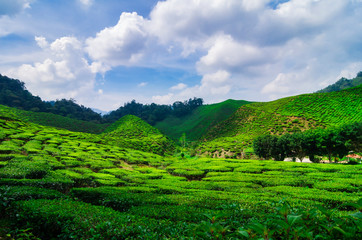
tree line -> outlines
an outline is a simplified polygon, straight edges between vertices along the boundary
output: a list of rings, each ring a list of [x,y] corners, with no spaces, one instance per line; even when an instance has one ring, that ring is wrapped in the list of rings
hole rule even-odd
[[[134,100],[130,102],[126,103],[121,107],[116,110],[111,112],[103,117],[106,122],[115,122],[120,118],[126,115],[134,115],[144,120],[153,126],[157,122],[162,120],[169,116],[174,116],[181,117],[189,114],[195,109],[203,105],[203,99],[194,97],[187,100],[183,102],[179,101],[175,102],[171,105],[159,105],[154,103],[150,104],[146,104],[138,103]]]
[[[349,88],[359,86],[361,83],[362,85],[362,71],[361,71],[357,73],[356,77],[352,79],[348,79],[343,77],[335,83],[331,85],[330,85],[323,89],[316,92],[317,93],[324,93],[338,91]]]
[[[355,123],[344,125],[340,127],[333,127],[325,129],[308,130],[308,131],[289,134],[285,134],[281,136],[270,135],[270,134],[257,137],[253,143],[254,153],[261,158],[268,159],[272,158],[277,161],[283,161],[286,157],[297,158],[301,161],[304,157],[308,156],[311,162],[318,162],[321,160],[315,156],[327,156],[330,162],[334,159],[341,159],[347,155],[350,151],[358,152],[362,152],[362,122],[355,122]]]
[[[102,120],[101,115],[95,112],[91,109],[78,104],[72,99],[64,99],[58,100],[51,102],[43,101],[40,97],[32,95],[26,88],[24,83],[19,80],[9,78],[0,74],[0,104],[24,110],[36,112],[46,112],[77,119],[86,121],[101,122]]]
[[[76,119],[98,123],[111,123],[116,121],[123,116],[131,114],[139,117],[152,125],[159,121],[161,121],[168,116],[173,115],[179,117],[184,116],[190,113],[198,107],[203,105],[203,98],[195,98],[187,100],[183,102],[179,101],[175,102],[171,105],[145,104],[138,103],[134,100],[102,117],[100,114],[95,112],[90,108],[77,104],[74,99],[62,99],[48,102],[43,100],[37,96],[33,96],[26,88],[24,83],[19,80],[0,75],[0,104],[24,110],[36,112],[46,112],[55,114]]]

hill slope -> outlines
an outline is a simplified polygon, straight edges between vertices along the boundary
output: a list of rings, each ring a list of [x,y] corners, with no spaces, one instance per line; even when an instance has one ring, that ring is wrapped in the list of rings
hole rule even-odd
[[[200,139],[209,129],[218,123],[226,119],[230,116],[240,107],[251,102],[240,100],[232,100],[230,99],[220,103],[201,106],[194,110],[191,114],[181,117],[171,116],[160,122],[156,123],[155,127],[161,130],[165,134],[174,140],[178,140],[184,132],[186,135],[188,140],[192,140],[192,141]]]
[[[286,133],[296,132],[321,127],[337,126],[358,121],[362,121],[362,86],[361,86],[337,92],[325,93],[307,94],[285,98],[270,102],[264,103],[254,103],[243,106],[234,113],[230,118],[211,129],[205,136],[207,142],[202,143],[199,147],[201,153],[217,153],[230,151],[230,155],[240,155],[244,148],[250,145],[255,137],[268,133],[279,135]]]
[[[103,143],[100,135],[78,133],[43,126],[18,120],[14,114],[5,110],[0,112],[0,239],[21,239],[24,235],[34,239],[33,234],[42,239],[208,239],[216,238],[210,234],[210,230],[216,229],[217,236],[224,239],[241,238],[240,228],[253,233],[251,227],[256,226],[261,230],[271,228],[269,222],[273,222],[274,239],[284,239],[286,235],[284,231],[300,232],[326,239],[344,239],[341,232],[348,232],[350,239],[361,239],[361,234],[357,226],[361,226],[359,219],[351,216],[357,216],[358,209],[354,210],[355,214],[351,215],[351,208],[336,208],[346,203],[360,204],[361,165],[311,164],[267,161],[218,159],[176,159],[110,145]],[[309,214],[311,218],[294,221],[293,226],[284,228],[284,216],[280,209],[285,209],[298,215]],[[313,216],[317,209],[296,209],[296,207],[308,207],[322,204],[326,209],[323,218]],[[127,129],[127,122],[137,123],[130,117],[113,130]],[[327,224],[339,227],[334,233],[325,228]],[[256,237],[264,238],[264,231],[258,231]],[[329,217],[332,210],[335,214],[331,221]],[[283,223],[274,226],[278,221]]]
[[[131,115],[126,115],[108,127],[102,135],[103,139],[109,144],[135,149],[147,152],[152,152],[157,154],[162,155],[169,153],[173,153],[175,146],[173,142],[162,134],[159,130],[153,127],[138,117]]]
[[[26,122],[30,122],[45,126],[48,126],[65,129],[71,131],[80,132],[84,132],[97,134],[103,132],[109,124],[101,124],[89,121],[84,121],[55,114],[51,113],[41,112],[35,112],[22,110],[15,108],[8,107],[0,104],[0,112],[8,114],[12,113],[12,116],[18,119],[22,120]]]

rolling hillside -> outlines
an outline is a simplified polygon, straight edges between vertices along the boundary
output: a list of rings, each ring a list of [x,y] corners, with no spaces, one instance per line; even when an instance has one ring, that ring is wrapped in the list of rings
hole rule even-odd
[[[8,114],[11,113],[15,117],[24,121],[39,124],[45,126],[55,127],[77,132],[84,132],[97,134],[103,132],[110,124],[101,124],[90,121],[85,121],[72,118],[64,117],[63,116],[51,113],[27,111],[9,107],[0,104],[0,112]]]
[[[251,102],[240,100],[232,100],[230,99],[220,103],[200,106],[196,109],[190,114],[180,118],[173,116],[169,117],[164,120],[160,122],[156,123],[155,127],[161,130],[165,134],[174,140],[178,140],[184,132],[186,134],[187,140],[193,141],[198,140],[212,127],[218,123],[226,119],[230,116],[240,107],[246,104],[248,104]]]
[[[257,229],[271,228],[273,239],[284,239],[286,232],[292,232],[303,239],[304,233],[311,233],[327,239],[359,239],[361,234],[358,227],[361,222],[359,217],[352,218],[351,213],[358,214],[358,208],[361,204],[360,196],[361,182],[361,165],[319,164],[309,164],[286,162],[202,158],[182,159],[161,156],[105,143],[102,135],[74,132],[39,125],[17,119],[15,114],[2,107],[0,117],[0,238],[9,239],[36,239],[33,234],[41,239],[213,239],[214,235],[224,239],[243,238],[242,228],[261,239],[265,234]],[[127,136],[151,136],[159,132],[133,116],[127,116],[109,128],[108,134]],[[292,227],[283,228],[285,222],[280,220],[285,218],[281,209],[290,212],[288,218],[294,221]],[[314,214],[317,210],[313,206],[322,204],[325,208],[318,208],[321,214]],[[358,207],[340,207],[345,202]],[[348,238],[343,238],[343,232],[349,233]],[[327,224],[333,227],[332,231],[326,228]],[[336,213],[332,218],[330,212]]]
[[[244,149],[251,145],[254,138],[263,134],[269,133],[279,135],[286,133],[290,133],[317,128],[323,128],[331,126],[337,126],[358,121],[362,121],[362,84],[361,86],[337,92],[327,93],[306,94],[264,103],[254,103],[243,106],[236,111],[230,118],[214,127],[205,135],[206,141],[199,145],[199,149],[200,153],[205,153],[209,155],[215,156],[227,154],[234,157],[241,156]]]
[[[171,154],[174,152],[175,148],[174,142],[162,134],[159,130],[153,127],[138,117],[131,115],[126,115],[108,127],[105,131],[101,136],[106,143],[113,145],[119,146],[155,153],[160,155]]]

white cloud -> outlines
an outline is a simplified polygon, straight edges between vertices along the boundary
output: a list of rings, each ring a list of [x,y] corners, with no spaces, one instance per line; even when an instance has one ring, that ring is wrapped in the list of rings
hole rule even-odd
[[[230,35],[219,35],[213,42],[206,55],[201,58],[197,64],[197,68],[200,73],[215,71],[215,69],[233,69],[237,68],[241,70],[245,67],[252,65],[262,64],[264,62],[268,59],[270,60],[270,56],[266,55],[267,53],[262,49],[247,43],[243,43],[235,41]]]
[[[47,48],[49,45],[49,44],[46,39],[46,38],[41,36],[39,37],[35,37],[35,40],[38,46],[43,49]]]
[[[295,84],[295,80],[297,77],[297,75],[293,73],[289,74],[285,74],[281,73],[276,77],[276,79],[269,83],[262,89],[262,93],[271,94],[269,93],[276,94],[285,94],[289,93],[291,88],[295,88],[299,87]]]
[[[16,68],[10,69],[6,74],[11,77],[20,79],[25,82],[28,90],[34,94],[38,95],[47,100],[52,100],[60,98],[69,98],[82,99],[84,100],[83,104],[87,102],[85,100],[89,95],[90,99],[94,93],[95,75],[91,70],[91,68],[86,60],[83,56],[83,52],[82,43],[74,37],[63,37],[56,40],[50,44],[44,44],[47,42],[45,38],[39,37],[36,40],[38,44],[42,46],[48,53],[49,57],[42,61],[31,64],[24,64]]]
[[[174,94],[170,93],[166,95],[161,96],[163,95],[161,95],[153,96],[152,98],[152,102],[159,104],[169,104],[174,101],[173,100]]]
[[[102,31],[97,34],[95,38],[88,38],[86,42],[86,50],[90,56],[95,61],[99,61],[109,66],[130,65],[138,63],[143,58],[143,50],[145,47],[147,40],[147,34],[145,30],[145,21],[142,16],[137,15],[137,13],[122,13],[118,22],[115,26],[103,29]]]
[[[175,91],[183,90],[183,89],[187,88],[187,85],[183,83],[180,83],[176,85],[171,87],[170,90]]]
[[[148,83],[146,82],[142,82],[137,85],[139,87],[143,87],[147,86]]]
[[[83,6],[87,8],[93,5],[94,1],[95,0],[79,0],[79,1]]]

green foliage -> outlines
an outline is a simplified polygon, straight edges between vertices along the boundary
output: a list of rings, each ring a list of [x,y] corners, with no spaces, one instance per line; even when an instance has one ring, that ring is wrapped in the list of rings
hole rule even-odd
[[[89,121],[85,121],[71,118],[65,116],[61,116],[56,114],[44,112],[37,112],[27,111],[19,109],[11,108],[1,105],[0,104],[0,109],[1,115],[9,114],[10,113],[18,119],[25,121],[32,122],[37,124],[65,129],[72,131],[80,132],[97,133],[102,133],[109,124],[101,124]]]
[[[330,231],[323,231],[320,227],[310,230],[321,239],[328,239],[330,232],[341,238],[359,239],[360,231],[356,226],[354,209],[361,195],[361,165],[323,164],[309,164],[286,162],[186,157],[182,159],[170,156],[162,156],[151,153],[113,145],[113,143],[104,139],[105,134],[117,133],[128,141],[139,138],[145,140],[154,139],[159,132],[131,117],[112,131],[101,135],[74,132],[42,126],[20,120],[9,110],[0,107],[0,131],[2,135],[0,142],[0,202],[3,206],[0,220],[4,217],[8,218],[11,236],[32,237],[66,239],[202,239],[219,238],[232,239],[243,238],[239,231],[248,231],[260,239],[260,229],[266,229],[269,235],[276,239],[286,237],[285,226],[279,226],[280,213],[273,204],[259,204],[266,201],[271,202],[284,199],[290,203],[289,215],[292,229],[302,227],[300,220],[293,220],[294,215],[298,216],[317,204],[322,205],[329,211],[334,208],[331,225],[337,227]],[[346,145],[356,147],[354,136],[356,128],[341,127],[342,136],[351,140]],[[315,225],[322,226],[325,222],[323,215],[318,213]],[[351,235],[339,235],[335,231],[338,227]],[[127,130],[127,121],[132,122]],[[140,148],[148,144],[140,143]],[[345,220],[343,225],[339,219]],[[246,152],[252,152],[249,147]],[[343,205],[347,202],[352,205]]]
[[[241,157],[244,149],[252,145],[254,139],[259,136],[269,134],[278,136],[290,133],[302,132],[306,130],[320,128],[336,127],[351,123],[362,121],[362,113],[361,109],[362,101],[362,84],[361,86],[337,92],[328,93],[308,94],[285,98],[270,102],[264,103],[254,103],[243,106],[236,111],[231,117],[212,128],[205,136],[206,141],[199,144],[198,151],[205,155],[213,155],[217,152],[230,154],[230,156]]]
[[[358,217],[359,213],[346,216],[340,216],[336,214],[336,210],[330,210],[320,206],[308,209],[291,207],[287,201],[274,205],[272,213],[268,214],[268,218],[264,219],[252,220],[244,226],[238,228],[237,233],[244,239],[317,239],[323,237],[323,239],[354,239],[362,237],[361,219]]]
[[[9,78],[5,76],[0,75],[0,104],[6,105],[12,107],[17,107],[15,108],[36,112],[45,112],[52,113],[73,118],[81,120],[101,122],[102,118],[100,114],[96,113],[92,110],[81,105],[76,104],[73,99],[68,100],[64,99],[53,102],[45,102],[41,100],[38,96],[33,96],[30,92],[26,90],[24,83],[18,80]]]
[[[141,119],[135,116],[128,115],[123,117],[106,129],[104,134],[102,134],[102,137],[107,144],[113,145],[140,150],[146,152],[150,152],[161,155],[169,154],[173,153],[175,149],[175,145],[172,140],[161,134],[160,131],[150,125]]]
[[[349,88],[358,86],[362,84],[362,72],[359,72],[356,77],[357,78],[351,79],[342,78],[335,83],[321,90],[317,91],[317,93],[324,93],[338,91]]]
[[[359,152],[361,150],[362,134],[362,122],[352,123],[353,124],[344,125],[338,128],[334,128],[311,130],[302,133],[286,134],[279,137],[268,135],[260,136],[255,139],[253,145],[255,154],[265,159],[273,157],[276,160],[282,160],[286,157],[298,157],[301,162],[306,155],[310,156],[311,161],[315,162],[315,155],[328,156],[329,161],[331,161],[333,157],[341,159],[351,151]]]
[[[50,166],[46,164],[37,163],[37,162],[28,161],[24,159],[19,159],[15,158],[11,160],[10,160],[7,165],[3,168],[0,169],[0,178],[12,178],[19,179],[23,178],[32,179],[40,179],[44,177],[49,171],[50,170]]]
[[[22,224],[28,227],[32,227],[35,232],[37,232],[39,237],[51,237],[59,239],[121,239],[130,236],[135,236],[143,230],[140,225],[138,230],[135,226],[130,225],[134,217],[122,214],[111,209],[80,202],[65,200],[32,200],[24,202],[20,201],[14,207],[14,212],[18,212],[16,219],[18,224]]]
[[[138,117],[142,119],[152,125],[158,122],[163,120],[167,117],[171,116],[175,116],[179,117],[188,115],[195,109],[203,105],[203,99],[199,98],[194,98],[183,102],[178,101],[170,105],[160,105],[153,103],[149,105],[138,103],[134,100],[115,110],[104,116],[104,119],[109,122],[114,122],[123,117],[127,115],[133,115]]]

